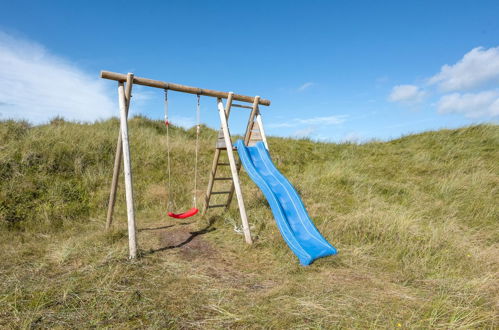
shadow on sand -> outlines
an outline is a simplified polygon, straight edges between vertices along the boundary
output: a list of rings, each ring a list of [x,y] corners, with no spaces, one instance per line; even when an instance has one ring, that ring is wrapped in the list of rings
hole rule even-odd
[[[203,235],[216,230],[216,228],[212,227],[215,219],[213,217],[209,219],[209,223],[203,228],[199,230],[190,232],[188,237],[180,243],[172,245],[169,245],[155,249],[152,249],[145,253],[146,255],[177,248],[180,248],[191,242],[195,238],[198,236]],[[176,225],[171,225],[155,228],[145,228],[142,230],[149,230],[162,229],[172,227]],[[178,225],[185,225],[189,223],[181,223]]]

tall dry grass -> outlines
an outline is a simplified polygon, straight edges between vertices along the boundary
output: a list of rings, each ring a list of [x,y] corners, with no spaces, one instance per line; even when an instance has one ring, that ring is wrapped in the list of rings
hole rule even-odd
[[[269,142],[274,162],[297,188],[317,226],[328,240],[340,250],[337,256],[321,259],[309,267],[300,267],[280,236],[264,197],[246,175],[242,175],[243,189],[252,230],[257,239],[253,247],[246,246],[241,235],[233,230],[240,224],[236,207],[225,213],[210,212],[206,218],[176,222],[165,217],[168,192],[179,210],[192,206],[194,131],[173,128],[173,160],[171,192],[167,188],[165,131],[161,123],[140,117],[131,120],[130,131],[141,259],[128,262],[123,186],[119,192],[114,229],[108,233],[103,232],[118,123],[114,120],[89,124],[71,123],[58,119],[47,125],[33,127],[24,122],[4,121],[0,125],[0,326],[8,328],[51,327],[262,328],[494,328],[498,327],[499,195],[499,129],[497,125],[483,125],[418,134],[387,142],[373,142],[360,145],[317,143],[313,141],[271,138]],[[216,132],[205,128],[202,132],[200,163],[200,198],[207,182]]]

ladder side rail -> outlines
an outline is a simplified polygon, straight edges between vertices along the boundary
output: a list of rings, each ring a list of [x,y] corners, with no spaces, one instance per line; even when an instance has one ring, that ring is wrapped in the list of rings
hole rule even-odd
[[[218,100],[219,115],[221,122],[225,141],[227,148],[226,148],[229,161],[234,184],[240,213],[245,240],[248,244],[252,244],[252,239],[246,212],[241,188],[239,178],[232,147],[232,143],[230,133],[228,127],[226,113],[221,99]]]
[[[262,140],[267,150],[269,150],[269,149],[265,132],[263,124],[262,116],[261,115],[259,110],[256,116],[256,120],[258,124]]]
[[[203,212],[204,216],[209,208],[209,203],[210,201],[216,174],[219,163],[219,161],[221,150],[220,148],[216,148],[211,170],[210,175],[207,191],[205,197],[205,206]],[[230,92],[227,99],[225,108],[224,113],[225,111],[226,120],[228,121],[232,104],[233,98],[233,92]]]
[[[253,104],[251,108],[252,110],[249,117],[246,130],[245,133],[244,139],[245,143],[243,144],[247,145],[249,141],[249,139],[251,135],[251,131],[253,127],[253,124],[255,115],[258,111],[258,103],[260,99],[260,97],[259,96],[255,96]],[[232,200],[233,199],[234,191],[235,188],[234,183],[231,186],[229,195],[227,199],[227,204],[226,208],[229,208]],[[238,162],[237,167],[238,174],[241,168],[241,162]]]
[[[253,127],[255,117],[258,111],[258,103],[260,99],[260,96],[255,96],[255,98],[253,104],[252,110],[249,117],[245,134],[244,139],[244,145],[246,145],[247,146],[251,135],[251,131]]]
[[[205,205],[202,214],[206,214],[211,196],[211,193],[213,188],[214,182],[214,178],[216,174],[221,150],[219,149],[215,149],[215,154],[214,156],[208,184],[207,190],[205,196]]]

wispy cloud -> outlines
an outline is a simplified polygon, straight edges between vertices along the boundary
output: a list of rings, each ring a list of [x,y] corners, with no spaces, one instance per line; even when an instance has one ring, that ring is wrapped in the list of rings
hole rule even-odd
[[[306,137],[308,137],[317,131],[317,127],[311,126],[305,128],[297,130],[292,134],[293,136],[301,138]]]
[[[324,126],[335,125],[340,124],[345,122],[347,115],[333,115],[331,116],[323,116],[307,118],[295,118],[288,121],[283,122],[279,123],[270,123],[269,127],[277,128],[282,127],[296,127],[302,125],[311,125]]]
[[[45,122],[49,119],[59,115],[71,120],[89,121],[106,118],[117,114],[117,104],[109,97],[110,92],[104,81],[100,81],[96,73],[92,74],[85,73],[75,65],[64,59],[51,53],[41,45],[31,41],[19,39],[0,31],[0,104],[0,119],[26,119],[35,124]]]
[[[303,84],[299,87],[297,89],[298,92],[302,92],[308,89],[314,85],[316,84],[312,82],[307,82]]]
[[[132,91],[132,105],[130,108],[130,115],[141,114],[147,114],[147,109],[150,105],[150,101],[154,99],[156,95],[152,91],[146,87],[139,85],[134,85]]]
[[[381,76],[375,79],[375,83],[378,85],[381,85],[386,83],[390,80],[388,76]]]
[[[361,142],[363,137],[363,136],[361,133],[353,131],[346,134],[343,139],[343,142],[351,143],[355,143],[357,144]]]
[[[154,99],[155,95],[152,91],[146,89],[146,87],[139,85],[135,85],[133,86],[132,97],[134,102],[137,103],[145,103],[153,99]]]
[[[181,126],[182,127],[187,129],[192,127],[196,125],[196,122],[194,117],[178,116],[171,116],[170,118],[173,125]]]

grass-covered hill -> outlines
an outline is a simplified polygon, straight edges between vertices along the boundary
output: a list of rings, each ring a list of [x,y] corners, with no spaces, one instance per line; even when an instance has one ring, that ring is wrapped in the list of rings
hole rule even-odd
[[[230,327],[253,328],[498,328],[499,321],[499,126],[485,125],[417,134],[388,142],[373,142],[360,145],[317,143],[311,141],[271,138],[269,144],[274,162],[296,187],[320,231],[339,251],[338,255],[321,259],[308,267],[301,267],[280,236],[265,199],[246,175],[242,173],[243,191],[256,244],[247,246],[237,228],[240,219],[234,202],[230,212],[213,211],[187,221],[174,221],[166,216],[167,206],[166,138],[163,123],[138,117],[130,122],[139,244],[142,259],[127,261],[126,212],[121,178],[114,227],[105,233],[104,226],[119,122],[114,120],[89,124],[78,124],[55,120],[47,125],[33,127],[23,122],[4,121],[0,123],[0,328],[45,327],[92,327],[219,328]],[[190,207],[193,179],[194,131],[175,128],[172,134],[173,180],[170,194],[180,211]],[[202,132],[200,163],[200,200],[206,187],[216,132],[205,128]]]

